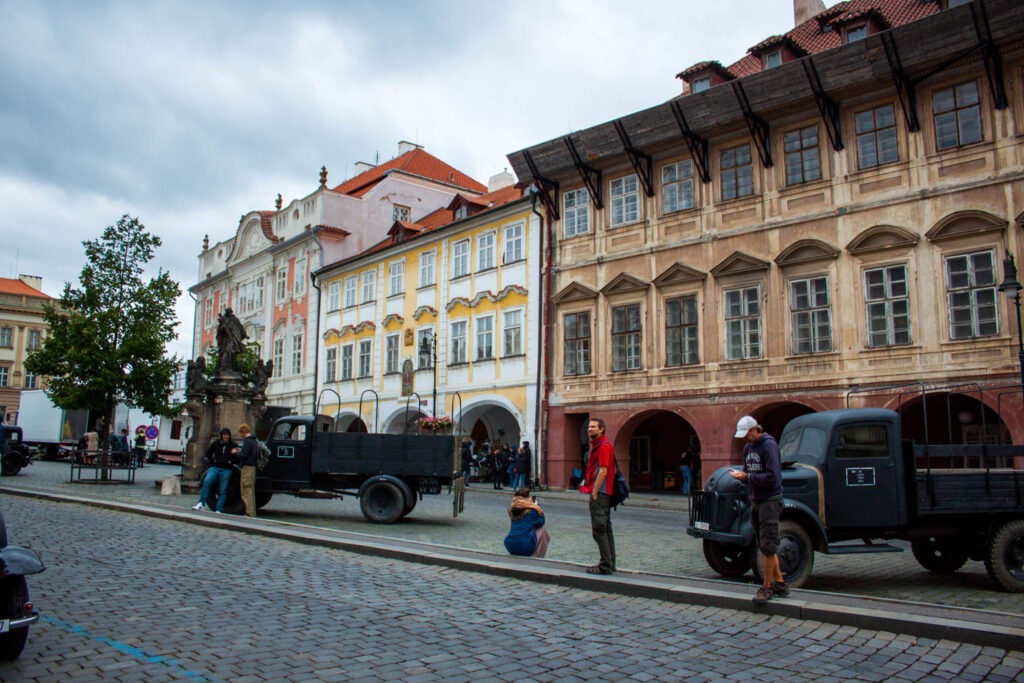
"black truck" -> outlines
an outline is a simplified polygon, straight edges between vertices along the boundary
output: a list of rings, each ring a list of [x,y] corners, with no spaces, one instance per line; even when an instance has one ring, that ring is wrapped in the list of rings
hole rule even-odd
[[[265,506],[274,494],[285,493],[301,497],[332,498],[347,495],[359,497],[362,514],[371,522],[393,523],[411,512],[422,495],[441,493],[443,487],[452,485],[461,475],[455,466],[456,437],[413,434],[398,435],[332,431],[333,419],[322,416],[286,416],[275,421],[266,442],[270,455],[269,460],[256,476],[256,508]],[[229,500],[238,501],[237,494],[229,495]],[[237,492],[237,480],[232,487]]]
[[[786,581],[800,587],[811,574],[815,551],[832,555],[902,551],[886,542],[891,539],[909,540],[915,559],[929,571],[946,575],[959,570],[968,559],[984,562],[991,580],[1007,591],[1024,592],[1024,472],[1004,467],[1016,456],[1024,456],[1024,446],[986,444],[974,445],[919,445],[902,439],[899,413],[884,409],[859,408],[819,412],[795,418],[786,426],[778,443],[782,462],[784,508],[781,514],[779,560]],[[727,466],[710,475],[703,489],[692,496],[687,534],[703,540],[705,558],[713,570],[726,577],[739,577],[752,569],[759,579],[762,565],[756,546],[745,485],[729,475]]]

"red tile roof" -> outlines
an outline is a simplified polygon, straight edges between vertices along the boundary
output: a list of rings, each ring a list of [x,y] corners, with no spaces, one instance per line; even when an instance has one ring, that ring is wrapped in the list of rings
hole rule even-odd
[[[274,211],[261,210],[257,212],[260,215],[261,219],[260,227],[262,232],[267,239],[272,243],[280,242],[281,238],[275,235],[272,228],[272,219],[276,212]]]
[[[355,176],[334,188],[334,191],[359,197],[364,195],[390,172],[397,171],[460,187],[470,192],[482,193],[486,192],[486,187],[472,178],[421,149],[417,148]]]
[[[875,16],[882,25],[893,27],[911,22],[941,11],[940,3],[930,0],[848,0],[836,4],[814,17],[802,23],[782,36],[798,48],[808,54],[818,53],[842,45],[842,32],[835,30],[835,22],[842,23],[857,18]],[[726,68],[727,72],[737,78],[760,72],[762,68],[760,59],[753,54],[749,54]],[[705,68],[715,62],[701,62],[677,74],[679,79]],[[773,37],[755,46],[752,50],[765,47],[764,43],[777,38]]]
[[[0,293],[11,294],[23,296],[30,296],[51,299],[53,298],[18,279],[4,278],[0,278]]]

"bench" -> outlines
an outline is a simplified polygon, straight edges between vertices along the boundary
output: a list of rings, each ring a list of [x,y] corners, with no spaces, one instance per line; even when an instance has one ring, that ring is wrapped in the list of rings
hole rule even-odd
[[[121,484],[134,484],[136,464],[131,451],[119,451],[76,449],[72,454],[70,466],[70,483]]]

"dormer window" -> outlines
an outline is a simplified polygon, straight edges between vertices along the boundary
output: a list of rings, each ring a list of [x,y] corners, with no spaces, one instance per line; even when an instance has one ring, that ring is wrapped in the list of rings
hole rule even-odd
[[[407,222],[411,220],[411,211],[410,207],[396,204],[393,207],[393,221],[405,221]]]
[[[465,204],[458,207],[455,212],[455,220],[460,220],[464,219],[468,217],[468,208]]]
[[[696,93],[708,90],[711,86],[711,77],[709,76],[696,79],[691,83],[691,92]]]
[[[764,70],[777,67],[782,64],[782,53],[781,49],[765,54],[762,58],[762,64]]]
[[[845,43],[849,44],[866,38],[868,34],[868,29],[867,24],[861,24],[861,25],[850,27],[845,30]]]

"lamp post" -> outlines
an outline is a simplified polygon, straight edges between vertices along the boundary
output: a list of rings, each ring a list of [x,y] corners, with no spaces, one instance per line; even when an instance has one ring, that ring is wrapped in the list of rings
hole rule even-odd
[[[436,351],[437,342],[435,334],[431,331],[427,329],[421,338],[420,349],[420,355],[430,354],[433,374],[432,411],[432,417],[436,417],[437,381],[437,349]]]
[[[1003,260],[1004,278],[1003,282],[999,285],[998,290],[1002,292],[1013,301],[1016,309],[1016,314],[1018,337],[1018,357],[1021,376],[1022,389],[1024,387],[1024,340],[1022,334],[1020,292],[1022,287],[1017,278],[1017,270],[1013,255],[1007,252]],[[1024,392],[1021,399],[1024,400]]]

